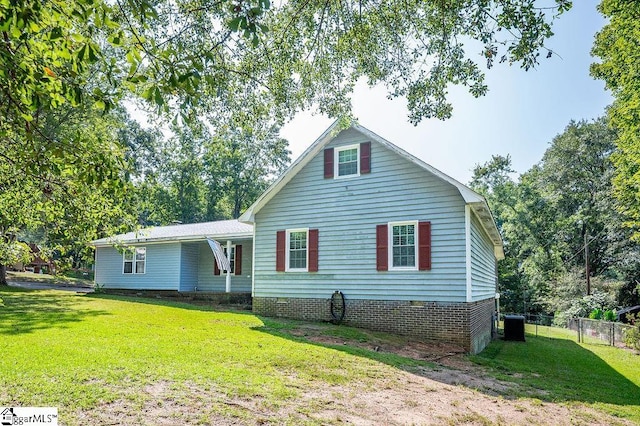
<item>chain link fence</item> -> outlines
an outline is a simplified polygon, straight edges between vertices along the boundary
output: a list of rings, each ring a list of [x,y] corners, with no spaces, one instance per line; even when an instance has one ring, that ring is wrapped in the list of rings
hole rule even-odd
[[[525,318],[525,331],[536,336],[550,336],[549,327],[553,327],[553,316],[538,314],[505,313],[500,313],[500,321],[498,325],[498,334],[503,335],[503,329],[502,325],[504,320],[504,315],[517,315]]]
[[[568,321],[567,326],[568,329],[576,332],[578,342],[594,344],[600,344],[621,347],[626,347],[624,340],[625,334],[628,330],[633,329],[632,325],[625,324],[618,322],[613,322],[583,318],[573,318]],[[525,318],[525,331],[530,334],[543,337],[553,337],[558,333],[553,330],[561,330],[554,323],[554,316],[538,314],[500,313],[500,320],[497,325],[498,331],[498,335],[503,335],[503,321],[505,315],[518,315]]]
[[[583,318],[574,318],[569,320],[568,324],[568,328],[577,332],[578,338],[578,342],[587,343],[594,343],[607,344],[612,346],[625,347],[624,336],[627,331],[633,328],[633,326],[620,323],[600,320],[595,320]]]

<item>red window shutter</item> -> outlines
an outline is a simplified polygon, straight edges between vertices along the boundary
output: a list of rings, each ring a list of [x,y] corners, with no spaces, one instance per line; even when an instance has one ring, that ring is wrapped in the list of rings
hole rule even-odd
[[[234,270],[235,275],[241,275],[242,271],[241,267],[242,257],[242,246],[240,245],[236,245],[235,248],[235,272]]]
[[[276,271],[285,272],[285,256],[286,236],[285,231],[277,231],[276,246]]]
[[[310,229],[308,232],[308,256],[309,260],[308,269],[309,272],[318,272],[318,240],[319,234],[318,229]]]
[[[221,272],[219,268],[216,260],[214,255],[214,261],[213,259],[214,265],[214,275],[220,275]]]
[[[419,232],[418,236],[419,250],[418,254],[419,258],[419,270],[431,270],[431,222],[419,222]]]
[[[388,271],[388,226],[385,224],[381,225],[377,225],[376,234],[376,253],[377,271]]]
[[[334,172],[334,148],[328,148],[324,150],[324,178],[333,178]]]
[[[362,174],[371,173],[371,142],[365,142],[360,144],[360,173]]]

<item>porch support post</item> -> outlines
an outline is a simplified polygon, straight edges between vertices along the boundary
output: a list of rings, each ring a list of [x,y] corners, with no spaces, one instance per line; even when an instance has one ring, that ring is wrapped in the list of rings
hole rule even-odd
[[[230,293],[231,289],[231,268],[229,268],[226,272],[226,290],[225,288],[226,293]],[[227,244],[227,251],[228,259],[232,258],[231,257],[232,245],[232,241],[228,239]]]

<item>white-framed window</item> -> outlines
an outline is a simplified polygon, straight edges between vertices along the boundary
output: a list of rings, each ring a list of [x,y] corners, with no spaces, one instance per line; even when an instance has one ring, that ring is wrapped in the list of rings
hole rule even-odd
[[[290,229],[286,230],[286,248],[285,252],[286,260],[286,271],[299,272],[304,272],[308,271],[308,228],[304,228],[302,229]]]
[[[418,221],[406,221],[402,222],[388,222],[389,242],[389,270],[418,270]]]
[[[351,177],[360,175],[360,144],[356,144],[334,148],[334,168],[335,166],[334,174],[335,178]]]
[[[123,254],[123,274],[145,274],[146,270],[146,247],[136,247],[134,248],[130,248],[125,250]]]
[[[223,246],[223,251],[225,255],[229,259],[231,271],[231,275],[235,275],[235,270],[236,270],[235,266],[236,252],[236,246],[235,244],[231,246],[231,255],[229,256],[227,252],[227,246]],[[228,272],[224,269],[221,273],[225,274]]]

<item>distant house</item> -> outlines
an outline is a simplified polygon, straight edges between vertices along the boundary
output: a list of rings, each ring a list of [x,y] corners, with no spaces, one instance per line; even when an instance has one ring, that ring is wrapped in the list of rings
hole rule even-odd
[[[301,155],[238,220],[152,228],[137,234],[130,233],[96,241],[96,282],[108,288],[191,291],[252,291],[254,312],[260,315],[315,320],[332,320],[331,300],[336,291],[343,297],[342,321],[350,325],[456,343],[473,353],[481,351],[492,338],[492,320],[496,307],[496,261],[503,257],[502,241],[486,202],[479,194],[361,126],[355,125],[341,132],[335,123]],[[216,275],[221,263],[214,256],[215,240],[223,247],[231,247],[232,273]]]
[[[224,221],[156,227],[96,240],[91,243],[95,246],[95,283],[110,289],[163,290],[187,292],[196,291],[225,292],[251,292],[252,248],[253,227],[234,220]],[[231,253],[228,269],[215,258],[214,251],[216,247],[225,255]]]
[[[315,320],[331,320],[329,299],[336,290],[345,296],[345,323],[368,328],[454,342],[474,353],[481,351],[491,339],[492,317],[496,308],[496,260],[503,257],[502,241],[485,200],[472,190],[361,126],[355,125],[338,133],[335,123],[304,152],[301,157],[238,219],[254,225],[255,253],[253,279],[253,309],[256,314]]]
[[[32,259],[28,264],[18,263],[11,265],[11,269],[19,271],[25,271],[39,274],[44,273],[51,274],[55,274],[56,270],[56,266],[55,262],[41,257],[42,252],[39,246],[34,243],[27,243],[30,249]]]

